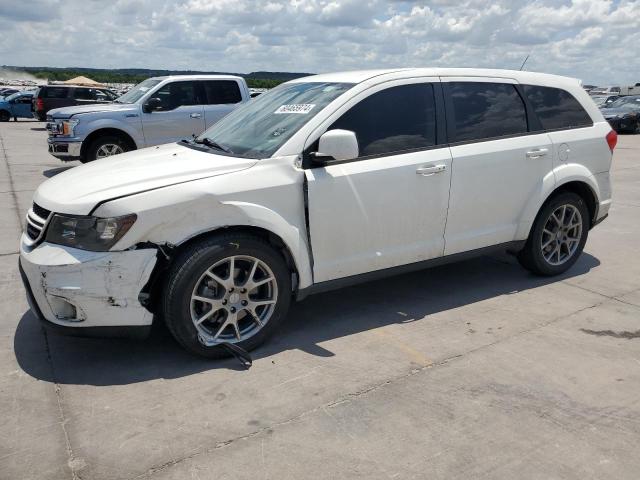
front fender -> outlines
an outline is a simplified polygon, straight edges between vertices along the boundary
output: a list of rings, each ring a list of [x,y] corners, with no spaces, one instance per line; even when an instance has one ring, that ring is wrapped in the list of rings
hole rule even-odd
[[[94,214],[98,216],[116,216],[128,211],[136,211],[138,218],[129,232],[114,246],[112,250],[124,250],[140,243],[149,242],[162,245],[169,244],[179,246],[199,235],[229,227],[259,227],[279,237],[290,252],[299,276],[299,287],[304,288],[312,284],[312,274],[310,256],[306,238],[303,205],[302,201],[290,203],[290,208],[286,208],[280,213],[265,205],[222,198],[194,187],[200,182],[189,183],[189,194],[185,185],[181,189],[180,201],[171,195],[170,191],[181,186],[170,187],[147,192],[140,195],[113,200],[99,207]],[[137,196],[136,208],[132,209],[132,202]],[[293,196],[295,185],[292,185],[290,199]]]
[[[547,175],[543,181],[541,187],[529,200],[520,221],[515,240],[526,240],[532,227],[534,220],[542,206],[554,192],[562,186],[571,182],[580,182],[587,185],[592,191],[596,199],[596,207],[601,196],[598,184],[591,171],[583,165],[574,163],[560,165]]]
[[[85,139],[92,133],[102,129],[114,129],[123,131],[131,137],[136,145],[137,149],[145,147],[144,139],[141,130],[141,122],[139,114],[133,113],[129,114],[139,116],[127,118],[128,122],[117,119],[107,118],[98,118],[89,120],[85,123],[84,118],[79,116],[80,122],[79,126],[80,130],[75,134]]]

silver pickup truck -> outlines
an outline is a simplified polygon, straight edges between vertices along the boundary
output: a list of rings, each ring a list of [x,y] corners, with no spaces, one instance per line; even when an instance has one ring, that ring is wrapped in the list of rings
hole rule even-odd
[[[155,145],[178,141],[201,133],[238,106],[250,100],[249,90],[243,78],[224,75],[188,75],[150,78],[137,85],[112,103],[60,108],[48,111],[48,147],[51,154],[62,160],[79,160],[84,163],[100,158]]]

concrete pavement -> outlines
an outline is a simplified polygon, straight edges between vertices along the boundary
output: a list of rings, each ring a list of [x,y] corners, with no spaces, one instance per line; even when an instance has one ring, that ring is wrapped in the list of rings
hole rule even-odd
[[[0,124],[0,413],[0,479],[179,479],[356,478],[637,479],[640,471],[640,147],[640,136],[621,135],[613,162],[614,202],[609,219],[592,231],[581,260],[563,277],[550,279],[531,276],[508,255],[486,257],[314,296],[294,306],[281,334],[255,353],[253,368],[244,372],[234,360],[205,361],[183,353],[160,324],[147,341],[65,338],[42,329],[28,309],[17,269],[17,245],[23,219],[37,184],[75,164],[63,164],[47,154],[43,123],[25,121]]]

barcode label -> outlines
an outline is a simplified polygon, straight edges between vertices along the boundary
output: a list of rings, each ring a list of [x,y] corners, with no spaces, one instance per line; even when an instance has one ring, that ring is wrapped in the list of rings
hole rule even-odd
[[[288,105],[283,105],[278,108],[273,114],[287,114],[291,113],[298,114],[308,114],[315,106],[315,104],[292,104]]]

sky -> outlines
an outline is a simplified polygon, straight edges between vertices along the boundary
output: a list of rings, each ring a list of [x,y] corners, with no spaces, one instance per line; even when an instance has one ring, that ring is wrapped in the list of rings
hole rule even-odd
[[[597,85],[625,85],[640,82],[640,0],[435,0],[422,2],[370,0],[108,0],[0,0],[0,65],[72,67],[186,69],[247,73],[252,71],[323,72],[360,69],[400,67],[475,67],[519,69],[526,56],[531,55],[524,69],[571,76]]]

